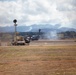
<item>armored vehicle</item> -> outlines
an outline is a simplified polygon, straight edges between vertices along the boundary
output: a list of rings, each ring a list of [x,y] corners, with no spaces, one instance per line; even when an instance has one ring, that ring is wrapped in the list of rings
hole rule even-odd
[[[16,36],[18,37],[14,37],[12,43],[12,45],[25,45],[25,41],[23,36]]]

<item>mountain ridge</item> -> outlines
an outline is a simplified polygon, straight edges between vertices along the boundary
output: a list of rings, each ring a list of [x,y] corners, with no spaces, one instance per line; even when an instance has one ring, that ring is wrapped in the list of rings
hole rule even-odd
[[[17,26],[17,31],[20,32],[38,32],[40,28],[42,32],[47,32],[54,31],[59,32],[72,31],[76,31],[76,29],[75,28],[61,27],[59,26],[61,25],[47,25],[49,24],[41,25],[42,24],[38,25],[34,24],[35,25],[27,26]],[[14,32],[14,26],[7,26],[5,27],[0,27],[0,32]]]

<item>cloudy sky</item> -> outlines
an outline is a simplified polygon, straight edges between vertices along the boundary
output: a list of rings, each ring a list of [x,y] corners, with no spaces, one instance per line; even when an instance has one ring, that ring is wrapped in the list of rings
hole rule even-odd
[[[76,0],[0,0],[0,26],[12,26],[13,24],[12,20],[13,21],[15,19],[19,20],[18,21],[18,25],[25,25],[29,26],[27,25],[38,24],[49,24],[54,25],[59,24],[64,27],[71,27],[75,28],[76,26]]]

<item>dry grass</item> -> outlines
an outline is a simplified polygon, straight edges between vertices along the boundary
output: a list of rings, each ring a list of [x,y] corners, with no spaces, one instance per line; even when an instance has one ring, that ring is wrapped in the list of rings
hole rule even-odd
[[[5,47],[0,47],[0,75],[76,75],[76,46],[7,46]]]

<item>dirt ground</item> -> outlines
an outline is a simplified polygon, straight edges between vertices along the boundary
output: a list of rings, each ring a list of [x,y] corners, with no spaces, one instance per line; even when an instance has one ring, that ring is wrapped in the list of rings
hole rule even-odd
[[[51,39],[53,40],[37,40],[39,41],[35,40],[30,42],[30,46],[47,46],[45,45],[49,46],[47,45],[52,46],[62,46],[65,45],[63,46],[67,45],[65,46],[72,45],[76,45],[76,39],[64,39],[60,40],[56,39],[55,40]],[[11,46],[12,45],[12,41],[7,41],[9,40],[5,41],[1,41],[0,43],[0,46]]]
[[[75,45],[70,45],[54,46],[48,45],[50,46],[44,45],[46,46],[40,45],[35,45],[37,46],[32,45],[28,46],[1,46],[0,49],[0,75],[76,75],[76,45],[74,44]]]
[[[38,46],[38,45],[47,46],[45,45],[49,46],[47,45],[52,46],[61,46],[65,45],[63,46],[67,45],[65,46],[72,45],[76,45],[76,40],[72,39],[67,39],[65,40],[45,40],[33,41],[29,44],[31,45]]]

